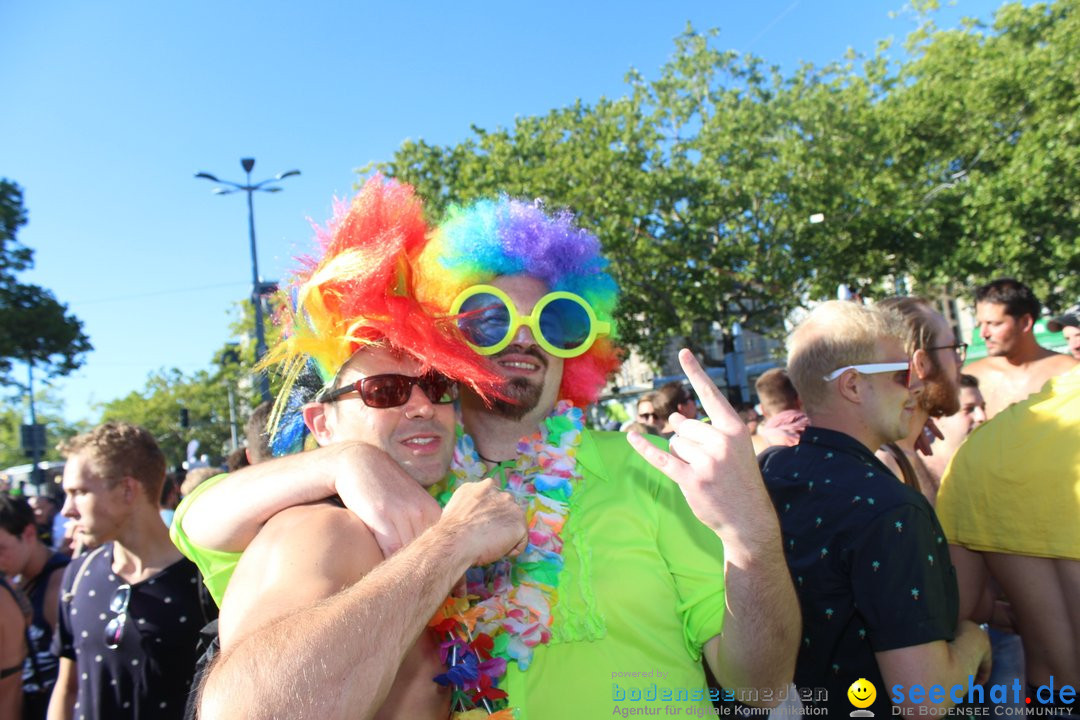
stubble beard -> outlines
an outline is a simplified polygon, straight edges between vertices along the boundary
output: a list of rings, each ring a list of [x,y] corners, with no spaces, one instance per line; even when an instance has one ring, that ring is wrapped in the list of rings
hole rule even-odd
[[[924,390],[919,399],[920,407],[931,416],[935,418],[952,415],[960,410],[959,384],[949,378],[942,367],[935,362],[930,375],[926,381]]]
[[[541,385],[534,383],[526,378],[516,377],[509,380],[503,388],[504,393],[508,396],[507,400],[496,398],[493,403],[492,410],[495,414],[510,420],[519,420],[536,408],[539,403],[543,389]]]
[[[520,420],[537,407],[541,399],[544,387],[542,382],[538,383],[526,377],[515,376],[507,379],[502,389],[508,399],[496,398],[493,402],[491,411],[501,417],[514,421]],[[497,362],[500,357],[507,354],[525,354],[534,357],[539,365],[546,371],[548,364],[547,359],[534,347],[524,349],[511,347],[495,355],[492,359]]]

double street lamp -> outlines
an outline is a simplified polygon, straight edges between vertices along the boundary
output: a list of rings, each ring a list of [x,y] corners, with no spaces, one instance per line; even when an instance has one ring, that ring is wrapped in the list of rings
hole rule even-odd
[[[238,183],[219,179],[210,173],[202,172],[196,173],[195,177],[206,179],[224,186],[213,189],[214,194],[224,195],[239,191],[246,191],[249,214],[249,229],[253,287],[251,299],[254,308],[256,332],[256,362],[262,359],[266,352],[266,346],[263,322],[262,297],[276,287],[275,283],[262,283],[258,270],[252,194],[257,191],[270,192],[280,192],[281,188],[269,184],[293,176],[300,175],[300,170],[295,170],[279,173],[273,177],[253,184],[251,180],[251,172],[255,163],[254,158],[242,158],[241,163],[247,177],[246,183]],[[258,377],[261,399],[266,402],[271,400],[268,376],[261,372]]]

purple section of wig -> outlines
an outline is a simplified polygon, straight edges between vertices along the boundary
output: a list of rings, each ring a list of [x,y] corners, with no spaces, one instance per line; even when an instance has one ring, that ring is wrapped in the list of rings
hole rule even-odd
[[[515,272],[524,272],[545,282],[550,289],[581,293],[591,290],[609,263],[600,255],[601,250],[599,240],[592,234],[575,226],[572,215],[565,211],[549,216],[538,206],[513,200],[504,200],[498,209],[498,233],[501,245],[508,259],[519,259],[520,265]]]

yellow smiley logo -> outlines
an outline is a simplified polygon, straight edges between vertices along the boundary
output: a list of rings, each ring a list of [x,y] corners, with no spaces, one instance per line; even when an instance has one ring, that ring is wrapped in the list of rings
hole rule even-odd
[[[849,688],[847,694],[849,700],[854,707],[862,709],[866,708],[873,704],[876,698],[876,689],[874,685],[864,678],[860,678],[853,683]]]

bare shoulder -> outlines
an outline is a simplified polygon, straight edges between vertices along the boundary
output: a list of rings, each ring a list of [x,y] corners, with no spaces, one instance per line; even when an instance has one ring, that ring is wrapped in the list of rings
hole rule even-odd
[[[22,628],[25,624],[24,614],[20,605],[16,600],[12,592],[0,588],[0,624],[8,628],[14,628],[21,632]]]
[[[1042,362],[1049,371],[1049,376],[1054,376],[1065,373],[1080,365],[1080,361],[1069,355],[1058,353],[1053,353],[1045,358]]]
[[[253,541],[241,560],[241,567],[246,563],[258,568],[261,575],[271,567],[299,577],[307,576],[324,577],[327,581],[347,583],[358,579],[384,559],[368,527],[348,510],[327,502],[318,502],[286,509],[269,520]]]
[[[975,361],[964,367],[963,372],[975,376],[981,381],[987,379],[990,375],[999,374],[1002,370],[996,357],[988,356]]]
[[[295,610],[327,598],[357,582],[384,559],[369,529],[348,510],[326,502],[291,507],[277,514],[266,523],[243,555],[230,582],[223,601],[220,622],[223,647],[228,647],[241,637]]]
[[[23,656],[24,636],[27,620],[22,609],[12,593],[0,588],[0,667],[8,667],[22,661]]]
[[[1068,372],[1077,366],[1078,362],[1071,356],[1049,351],[1045,356],[1033,362],[1030,367],[1026,389],[1030,395],[1039,392],[1048,380]]]

